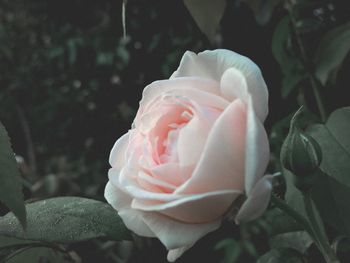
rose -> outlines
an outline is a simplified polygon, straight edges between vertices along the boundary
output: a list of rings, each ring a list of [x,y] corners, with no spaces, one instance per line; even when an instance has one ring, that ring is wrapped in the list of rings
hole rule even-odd
[[[105,190],[105,198],[118,212],[127,227],[138,235],[149,237],[156,237],[169,249],[168,260],[173,261],[203,236],[219,227],[222,220],[237,197],[243,194],[247,197],[234,219],[238,223],[253,219],[261,215],[268,205],[271,189],[270,176],[263,176],[269,159],[269,149],[267,135],[262,124],[268,113],[268,94],[265,82],[258,67],[250,59],[228,50],[213,50],[197,54],[190,52],[185,53],[178,68],[168,80],[155,81],[145,88],[140,106],[131,129],[115,143],[110,156],[109,180]]]

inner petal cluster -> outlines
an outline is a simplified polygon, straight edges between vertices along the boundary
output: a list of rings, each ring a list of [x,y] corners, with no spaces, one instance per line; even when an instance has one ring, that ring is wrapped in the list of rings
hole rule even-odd
[[[172,193],[182,184],[189,179],[199,158],[209,132],[213,123],[221,113],[221,110],[207,106],[198,105],[196,101],[180,96],[163,96],[154,101],[144,114],[139,126],[135,128],[139,142],[134,147],[143,149],[135,151],[140,153],[138,165],[140,169],[136,179],[139,184],[144,190],[161,193]]]

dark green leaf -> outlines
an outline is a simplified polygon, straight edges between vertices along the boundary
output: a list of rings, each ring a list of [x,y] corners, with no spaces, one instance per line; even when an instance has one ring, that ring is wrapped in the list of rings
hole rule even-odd
[[[4,203],[15,215],[21,223],[24,228],[26,224],[26,212],[24,204],[21,182],[20,175],[15,156],[12,150],[9,137],[3,125],[0,122],[0,201]]]
[[[242,249],[240,245],[235,239],[230,238],[220,241],[215,247],[215,249],[220,250],[224,250],[224,256],[222,262],[228,263],[231,262],[236,262],[236,261],[242,252]]]
[[[18,239],[13,237],[1,236],[0,234],[0,249],[2,249],[8,247],[18,246],[22,246],[35,243],[37,241],[31,241],[22,239]]]
[[[243,0],[243,2],[247,4],[251,9],[253,12],[255,16],[256,21],[261,25],[265,25],[270,19],[273,12],[275,8],[281,1],[282,0]]]
[[[273,249],[268,252],[258,259],[257,263],[301,263],[305,262],[302,255],[296,250],[289,248],[281,248],[277,249]]]
[[[350,138],[349,134],[350,128],[350,106],[345,108],[339,109],[333,112],[328,119],[325,125],[317,124],[318,125],[313,125],[306,131],[320,144],[323,156],[320,168],[324,172],[339,182],[349,187],[350,187]]]
[[[291,232],[298,231],[302,230],[302,226],[295,221],[294,219],[287,215],[277,208],[273,209],[271,209],[266,212],[264,216],[260,219],[258,220],[264,220],[266,223],[266,228],[267,232],[270,237],[281,234]]]
[[[27,219],[27,230],[25,234],[15,219],[12,213],[5,215],[0,221],[0,235],[8,236],[30,240],[63,243],[70,243],[77,242],[94,238],[103,237],[114,240],[119,240],[128,239],[129,234],[118,214],[110,205],[99,201],[84,198],[74,197],[59,197],[36,202],[27,205],[27,210],[28,214]]]
[[[285,62],[286,64],[286,58],[288,59],[289,57],[286,51],[287,42],[289,37],[290,37],[291,31],[290,24],[290,20],[288,16],[285,16],[285,17],[281,19],[277,25],[273,35],[272,42],[272,52],[275,58],[279,63],[282,66]]]
[[[350,188],[340,183],[333,178],[324,174],[318,178],[318,180],[312,191],[312,196],[315,203],[322,217],[328,224],[332,226],[340,233],[345,235],[350,236],[350,208],[349,204],[350,196]]]
[[[302,253],[305,253],[308,248],[313,242],[313,241],[309,234],[305,231],[295,231],[297,232],[292,232],[280,234],[273,236],[270,240],[270,247],[275,248],[292,248]]]
[[[10,263],[36,263],[40,262],[59,263],[72,262],[65,258],[65,257],[62,253],[46,247],[25,247],[13,252],[5,257],[5,261],[3,262]]]
[[[292,34],[289,16],[284,16],[277,25],[272,39],[272,50],[274,57],[280,65],[283,75],[282,86],[281,93],[283,98],[286,98],[297,86],[305,77],[305,73],[301,63],[295,55],[293,49],[291,45],[291,38]]]
[[[316,68],[315,71],[317,77],[324,85],[327,81],[328,77],[332,70],[336,68],[342,64],[348,53],[350,49],[350,22],[342,25],[335,28],[327,33],[321,40],[315,55],[314,63]]]
[[[305,75],[298,71],[292,71],[285,75],[282,81],[282,85],[281,92],[282,98],[287,98],[290,94],[297,86],[304,78],[305,80]]]
[[[215,37],[218,26],[223,15],[226,7],[226,0],[219,0],[215,1],[209,0],[184,0],[184,3],[187,8],[200,29],[208,38],[209,40],[213,41]]]

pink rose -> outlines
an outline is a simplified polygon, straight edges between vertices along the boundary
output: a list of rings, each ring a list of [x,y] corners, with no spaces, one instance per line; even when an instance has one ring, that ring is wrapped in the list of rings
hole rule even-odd
[[[268,112],[268,93],[266,85],[259,69],[250,59],[228,50],[216,50],[199,53],[185,52],[179,67],[168,80],[155,81],[145,88],[140,106],[131,129],[116,142],[111,152],[109,161],[112,167],[108,172],[109,179],[105,191],[105,198],[118,211],[126,226],[138,235],[149,237],[157,237],[169,251],[167,260],[174,261],[198,240],[208,233],[218,228],[233,202],[241,195],[245,195],[246,199],[235,217],[237,223],[254,219],[261,215],[268,205],[271,191],[270,176],[263,176],[269,159],[269,149],[268,140],[263,124]]]

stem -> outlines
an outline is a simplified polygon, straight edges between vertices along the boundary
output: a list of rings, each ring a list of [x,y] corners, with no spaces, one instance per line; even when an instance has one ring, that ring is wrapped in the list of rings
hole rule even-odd
[[[310,226],[313,232],[313,234],[315,241],[323,255],[327,263],[337,263],[341,262],[337,259],[336,255],[332,249],[330,245],[326,234],[324,228],[322,221],[318,220],[317,219],[315,212],[316,207],[314,205],[311,196],[310,192],[305,192],[307,193],[303,193],[303,197],[305,206],[306,213],[310,222]]]
[[[293,3],[290,3],[290,0],[286,0],[286,8],[288,12],[296,39],[296,40],[301,57],[301,62],[302,62],[310,80],[312,88],[316,102],[322,121],[325,122],[326,120],[326,114],[325,107],[320,94],[319,89],[323,89],[323,86],[318,80],[315,76],[313,67],[312,63],[309,62],[307,54],[304,46],[302,41],[302,37],[297,29],[297,22],[292,10],[292,7]]]
[[[303,226],[310,236],[314,241],[317,246],[325,259],[327,263],[340,263],[330,246],[326,234],[321,229],[314,213],[314,208],[312,204],[312,200],[309,193],[304,195],[305,208],[310,221],[309,221],[300,214],[290,207],[286,202],[272,194],[271,197],[271,202],[277,207],[291,217],[296,220],[299,224]]]
[[[123,34],[123,38],[125,39],[127,34],[126,29],[126,10],[127,0],[123,0],[122,7],[122,18]]]
[[[291,217],[301,225],[302,225],[312,238],[313,238],[313,231],[309,224],[309,222],[300,214],[291,207],[283,200],[277,197],[273,194],[271,196],[271,202],[278,208]]]
[[[34,144],[32,138],[31,131],[29,125],[22,108],[19,104],[15,105],[20,124],[22,127],[23,132],[26,143],[27,149],[27,154],[29,166],[31,174],[36,176],[37,174],[37,166],[35,150]]]

